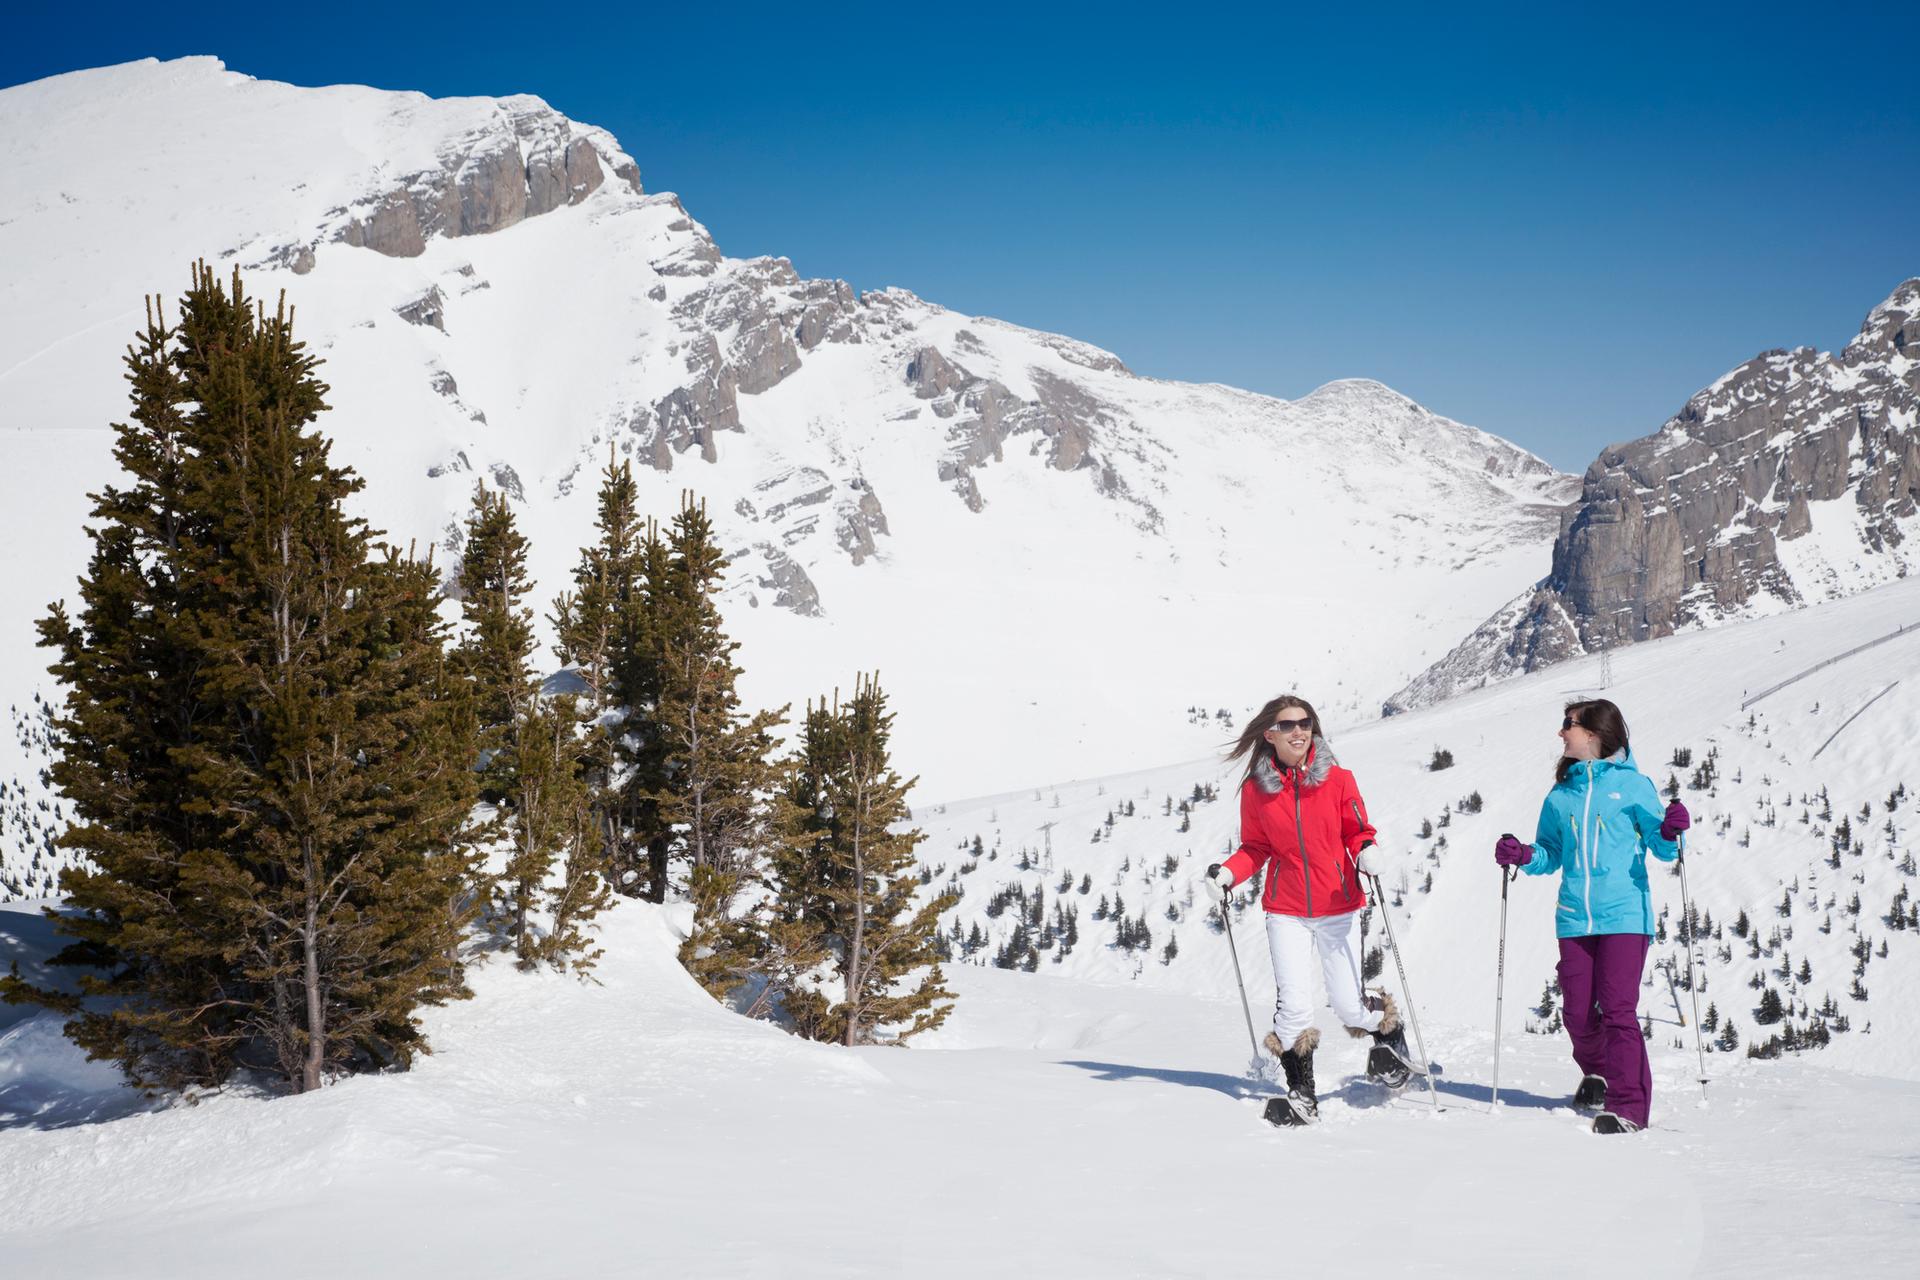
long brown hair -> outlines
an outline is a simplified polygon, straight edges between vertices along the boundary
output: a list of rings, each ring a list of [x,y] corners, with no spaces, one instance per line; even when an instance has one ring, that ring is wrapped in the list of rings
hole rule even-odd
[[[1282,694],[1266,703],[1245,727],[1227,754],[1229,762],[1245,755],[1248,759],[1241,783],[1251,778],[1263,758],[1278,771],[1280,764],[1275,748],[1263,738],[1283,709],[1298,708],[1304,711],[1311,721],[1311,732],[1316,740],[1322,737],[1321,726],[1317,713],[1309,702],[1296,694]]]
[[[1574,724],[1595,734],[1599,740],[1599,759],[1606,759],[1629,749],[1628,729],[1620,709],[1608,699],[1594,699],[1567,703],[1563,715],[1573,720]],[[1556,782],[1563,782],[1577,762],[1571,757],[1563,755],[1556,765]]]

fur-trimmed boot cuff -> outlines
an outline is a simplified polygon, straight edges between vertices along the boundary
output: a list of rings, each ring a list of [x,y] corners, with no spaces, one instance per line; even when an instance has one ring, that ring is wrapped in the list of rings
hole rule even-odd
[[[1319,1029],[1310,1027],[1297,1037],[1292,1047],[1292,1052],[1300,1056],[1310,1055],[1317,1047],[1320,1037]],[[1263,1047],[1276,1058],[1283,1056],[1288,1050],[1276,1032],[1269,1031],[1263,1041]]]
[[[1383,1017],[1377,1031],[1381,1036],[1390,1035],[1400,1027],[1401,1021],[1396,1002],[1390,993],[1383,991],[1380,994]]]
[[[1396,1003],[1390,993],[1377,989],[1364,994],[1363,1003],[1368,1010],[1381,1012],[1383,1016],[1380,1025],[1371,1031],[1365,1028],[1348,1026],[1346,1030],[1350,1036],[1357,1039],[1371,1036],[1390,1036],[1402,1025]]]

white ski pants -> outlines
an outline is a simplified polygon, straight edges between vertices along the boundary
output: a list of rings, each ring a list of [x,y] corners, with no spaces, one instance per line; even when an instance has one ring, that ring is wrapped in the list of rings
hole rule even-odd
[[[1276,1003],[1273,1026],[1281,1045],[1291,1047],[1302,1032],[1312,1026],[1314,1010],[1312,969],[1316,954],[1332,1008],[1346,1027],[1372,1032],[1380,1026],[1384,1013],[1364,1007],[1362,992],[1359,910],[1343,914],[1310,918],[1268,913],[1266,923],[1276,987]]]

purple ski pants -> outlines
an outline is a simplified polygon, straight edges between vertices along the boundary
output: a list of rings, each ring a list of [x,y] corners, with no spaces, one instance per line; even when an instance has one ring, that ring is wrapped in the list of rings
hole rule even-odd
[[[1560,939],[1557,970],[1563,998],[1563,1019],[1572,1041],[1574,1059],[1583,1072],[1606,1079],[1606,1109],[1640,1127],[1648,1124],[1652,1074],[1636,1008],[1649,938],[1641,933],[1619,933]]]

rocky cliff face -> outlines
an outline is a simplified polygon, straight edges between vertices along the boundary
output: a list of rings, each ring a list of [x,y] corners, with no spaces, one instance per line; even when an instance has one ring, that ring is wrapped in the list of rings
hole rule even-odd
[[[1581,499],[1564,514],[1547,578],[1503,609],[1386,705],[1390,714],[1572,657],[1771,608],[1796,606],[1851,593],[1905,574],[1920,561],[1913,542],[1920,491],[1920,281],[1912,278],[1871,311],[1857,336],[1837,355],[1807,348],[1763,353],[1698,393],[1654,435],[1606,450],[1586,471]]]
[[[419,257],[431,236],[455,237],[490,233],[585,199],[601,186],[608,176],[593,135],[612,140],[598,130],[583,130],[536,98],[522,95],[499,100],[490,120],[442,142],[431,165],[403,176],[393,185],[339,211],[324,235],[394,257]],[[642,190],[637,166],[621,155],[610,159],[616,178],[637,194]],[[287,260],[299,274],[312,269],[312,245],[291,249]]]

